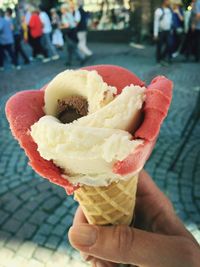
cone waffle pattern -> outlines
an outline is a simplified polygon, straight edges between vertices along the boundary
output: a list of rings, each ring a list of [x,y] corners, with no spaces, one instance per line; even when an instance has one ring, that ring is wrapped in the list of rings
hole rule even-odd
[[[124,224],[129,225],[132,220],[135,203],[136,194],[137,186],[138,176],[135,176],[127,181],[121,181],[117,183],[113,183],[106,187],[99,187],[83,186],[74,192],[75,200],[77,200],[82,208],[85,215],[87,219],[90,224],[101,225],[107,225],[111,224],[113,225],[120,224]]]

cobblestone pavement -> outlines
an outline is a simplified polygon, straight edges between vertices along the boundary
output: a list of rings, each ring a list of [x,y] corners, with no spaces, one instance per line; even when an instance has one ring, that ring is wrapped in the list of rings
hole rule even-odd
[[[67,232],[72,222],[73,216],[77,206],[72,197],[66,197],[64,190],[37,176],[27,164],[27,159],[15,140],[11,136],[4,113],[4,103],[13,92],[26,89],[39,88],[49,81],[54,75],[64,69],[64,58],[55,62],[44,64],[33,63],[20,71],[16,71],[7,69],[4,73],[0,73],[0,94],[1,98],[0,105],[1,114],[0,119],[0,249],[0,267],[42,267],[69,266],[73,267],[86,266],[81,260],[78,253],[70,247],[67,237]],[[175,85],[173,102],[167,119],[162,128],[160,136],[152,155],[146,167],[162,190],[170,197],[176,209],[177,213],[200,243],[200,134],[199,111],[196,104],[200,84],[199,65],[192,63],[185,64],[178,61],[169,67],[160,67],[153,62],[153,50],[150,46],[142,50],[132,49],[126,45],[92,44],[95,55],[87,64],[115,64],[123,66],[133,71],[148,83],[153,76],[160,74],[164,74],[174,81]]]

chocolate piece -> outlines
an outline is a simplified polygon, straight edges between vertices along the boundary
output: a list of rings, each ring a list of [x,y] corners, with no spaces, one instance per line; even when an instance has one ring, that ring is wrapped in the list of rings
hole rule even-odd
[[[63,123],[69,123],[74,121],[81,117],[86,116],[88,113],[88,102],[84,97],[80,96],[72,96],[68,97],[66,99],[58,100],[58,119]]]

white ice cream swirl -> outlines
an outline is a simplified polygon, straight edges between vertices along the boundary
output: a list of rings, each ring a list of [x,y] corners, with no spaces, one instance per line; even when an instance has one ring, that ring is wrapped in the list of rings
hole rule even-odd
[[[112,173],[112,166],[118,161],[124,159],[144,141],[140,140],[133,140],[132,135],[138,126],[141,114],[141,110],[145,97],[145,87],[131,85],[124,88],[121,94],[116,96],[117,89],[108,85],[103,81],[101,76],[95,71],[78,70],[76,71],[66,71],[55,77],[45,90],[45,109],[46,116],[43,117],[31,127],[31,136],[38,146],[38,150],[41,156],[48,160],[52,160],[55,164],[63,169],[63,176],[74,184],[79,183],[94,186],[106,186],[112,182],[121,179],[126,179],[133,175],[123,176]],[[67,124],[63,124],[56,118],[58,114],[58,101],[74,95],[86,97],[88,104],[88,115]]]

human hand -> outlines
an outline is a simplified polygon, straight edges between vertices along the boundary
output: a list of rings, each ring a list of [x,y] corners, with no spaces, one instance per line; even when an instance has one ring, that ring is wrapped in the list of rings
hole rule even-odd
[[[91,261],[92,265],[96,267],[117,267],[119,263],[130,264],[142,267],[195,267],[199,266],[200,258],[200,248],[193,236],[187,231],[183,224],[176,215],[171,203],[166,197],[158,188],[146,172],[142,171],[139,178],[136,206],[135,228],[121,225],[117,226],[100,226],[88,225],[87,221],[80,207],[78,209],[75,216],[73,225],[69,232],[69,240],[73,247],[79,250],[86,260]]]

